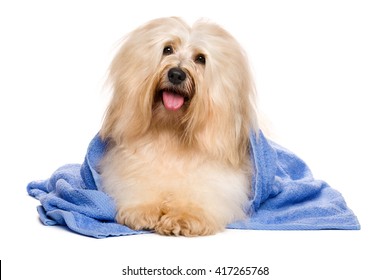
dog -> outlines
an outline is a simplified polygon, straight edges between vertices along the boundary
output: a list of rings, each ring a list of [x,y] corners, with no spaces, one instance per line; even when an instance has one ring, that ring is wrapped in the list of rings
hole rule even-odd
[[[99,166],[103,190],[114,199],[117,208],[116,221],[135,230],[150,230],[163,235],[201,236],[214,234],[223,230],[230,222],[245,219],[250,199],[252,168],[249,151],[249,138],[251,131],[257,131],[258,125],[257,120],[255,88],[245,52],[234,38],[220,26],[206,20],[199,20],[191,27],[179,17],[155,19],[134,30],[124,40],[109,69],[109,78],[113,93],[105,115],[99,137],[108,142],[108,148]]]

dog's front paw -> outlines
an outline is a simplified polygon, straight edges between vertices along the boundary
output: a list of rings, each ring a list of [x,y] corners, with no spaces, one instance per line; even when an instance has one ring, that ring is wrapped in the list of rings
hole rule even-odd
[[[181,211],[177,209],[171,210],[161,217],[155,228],[156,232],[163,235],[172,235],[195,236],[212,235],[223,229],[223,226],[218,226],[215,222],[208,219],[204,216],[202,210],[198,209],[189,209]]]
[[[125,225],[132,229],[136,230],[149,229],[154,229],[158,222],[162,214],[160,208],[154,205],[143,205],[141,206],[133,207],[119,208],[116,217],[116,221],[121,224]]]

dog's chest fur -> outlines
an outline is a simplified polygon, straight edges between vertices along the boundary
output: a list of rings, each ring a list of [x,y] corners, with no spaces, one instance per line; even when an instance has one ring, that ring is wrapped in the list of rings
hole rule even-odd
[[[207,208],[216,208],[219,213],[231,213],[226,217],[220,217],[224,220],[232,220],[232,214],[236,218],[242,218],[244,214],[243,209],[248,198],[250,180],[244,170],[235,168],[211,158],[206,154],[193,149],[187,150],[168,134],[162,134],[157,137],[146,137],[128,146],[119,146],[111,148],[101,163],[101,167],[103,190],[114,197],[118,205],[129,204],[140,205],[150,203],[164,203],[174,201],[181,201],[187,204],[202,205]]]

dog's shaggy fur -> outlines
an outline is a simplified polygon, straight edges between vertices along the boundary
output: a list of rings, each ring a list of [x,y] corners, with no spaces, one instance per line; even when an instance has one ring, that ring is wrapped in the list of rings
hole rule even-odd
[[[110,79],[113,89],[113,96],[108,108],[100,134],[102,138],[109,141],[109,148],[100,165],[103,190],[115,199],[117,207],[117,221],[134,229],[150,229],[165,235],[179,235],[192,236],[213,234],[224,229],[228,223],[244,218],[250,190],[251,166],[248,149],[250,130],[257,130],[253,82],[245,54],[234,38],[221,27],[206,21],[198,21],[191,27],[179,18],[162,18],[151,21],[129,34],[112,63],[110,70]]]

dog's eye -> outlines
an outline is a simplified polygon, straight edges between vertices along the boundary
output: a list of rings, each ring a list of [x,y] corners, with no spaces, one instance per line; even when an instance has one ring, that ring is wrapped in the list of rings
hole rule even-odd
[[[206,59],[204,55],[202,54],[198,54],[195,58],[194,60],[196,63],[205,65],[206,61]]]
[[[164,47],[163,51],[163,55],[168,55],[173,54],[173,48],[171,46],[168,46]]]

